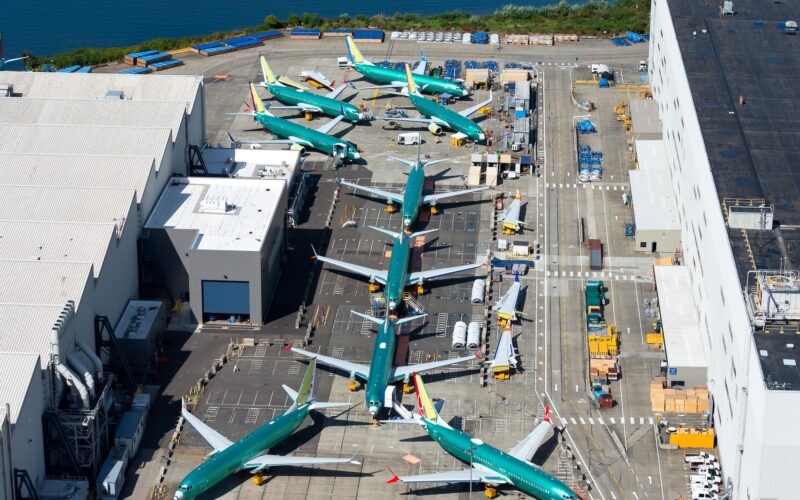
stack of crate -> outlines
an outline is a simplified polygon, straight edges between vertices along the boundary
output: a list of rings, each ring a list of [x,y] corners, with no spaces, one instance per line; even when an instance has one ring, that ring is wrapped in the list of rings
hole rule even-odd
[[[664,377],[655,379],[650,387],[651,409],[654,412],[683,413],[702,413],[708,411],[709,407],[708,395],[708,391],[707,387],[700,386],[687,389],[664,388]]]

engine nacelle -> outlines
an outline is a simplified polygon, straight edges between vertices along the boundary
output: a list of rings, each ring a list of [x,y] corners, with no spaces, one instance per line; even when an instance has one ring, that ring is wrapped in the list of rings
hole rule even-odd
[[[429,124],[428,129],[432,134],[437,135],[441,135],[443,130],[442,127],[434,123],[430,123],[432,124]]]
[[[304,146],[297,144],[293,144],[290,146],[290,150],[295,151],[299,151],[301,156],[303,156],[306,154],[306,150]]]

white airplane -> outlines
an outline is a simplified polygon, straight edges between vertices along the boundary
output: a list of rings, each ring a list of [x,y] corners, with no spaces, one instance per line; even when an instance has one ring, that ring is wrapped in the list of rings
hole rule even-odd
[[[334,83],[329,80],[321,73],[316,71],[310,70],[304,70],[299,72],[299,76],[303,78],[308,82],[315,86],[319,85],[321,89],[322,87],[330,91],[334,91]]]
[[[500,337],[495,353],[494,357],[489,363],[490,367],[495,371],[508,370],[512,367],[516,369],[517,363],[516,351],[512,342],[512,334],[510,326],[507,325],[504,329]]]
[[[519,274],[517,273],[513,284],[493,307],[492,310],[498,313],[498,319],[506,321],[517,321],[517,314],[522,315],[523,314],[516,309],[521,285],[519,281]]]
[[[524,222],[520,220],[521,198],[519,190],[517,190],[512,202],[497,219],[498,221],[502,222],[503,230],[511,232],[518,232],[524,224]]]

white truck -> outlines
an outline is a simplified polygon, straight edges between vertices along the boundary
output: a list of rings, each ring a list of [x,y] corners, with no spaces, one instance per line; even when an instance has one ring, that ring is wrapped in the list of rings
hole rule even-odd
[[[398,134],[397,139],[397,144],[402,145],[417,145],[421,143],[421,134],[418,132],[411,133],[404,133]]]

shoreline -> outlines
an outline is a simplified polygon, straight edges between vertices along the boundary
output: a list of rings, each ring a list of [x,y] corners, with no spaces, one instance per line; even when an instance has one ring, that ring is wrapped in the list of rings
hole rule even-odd
[[[349,28],[370,28],[388,31],[418,30],[433,31],[484,31],[501,34],[557,33],[561,34],[590,35],[603,37],[628,31],[646,32],[649,24],[649,2],[640,2],[636,0],[618,0],[613,3],[594,1],[572,5],[565,2],[538,7],[507,5],[489,14],[479,15],[456,11],[428,15],[404,14],[366,16],[362,15],[351,17],[345,15],[334,18],[324,18],[315,14],[305,13],[301,15],[291,14],[284,21],[268,14],[260,25],[227,32],[218,32],[192,37],[159,38],[126,47],[82,48],[49,55],[23,54],[29,56],[30,67],[36,70],[43,64],[51,63],[60,68],[76,65],[87,66],[96,66],[120,60],[128,53],[150,50],[169,52],[185,50],[190,46],[245,34],[271,30],[283,30],[298,27],[326,29]]]

